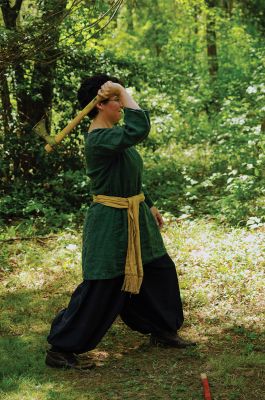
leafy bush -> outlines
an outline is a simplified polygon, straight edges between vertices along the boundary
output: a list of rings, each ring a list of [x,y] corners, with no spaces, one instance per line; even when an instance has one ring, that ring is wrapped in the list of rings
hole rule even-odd
[[[3,223],[11,223],[18,219],[27,219],[38,226],[42,231],[49,228],[59,228],[68,224],[73,224],[82,220],[85,209],[90,204],[89,186],[89,182],[84,170],[80,171],[68,171],[65,173],[60,173],[54,178],[48,181],[31,183],[31,185],[24,185],[20,182],[16,183],[8,194],[2,196],[0,204],[0,217]]]

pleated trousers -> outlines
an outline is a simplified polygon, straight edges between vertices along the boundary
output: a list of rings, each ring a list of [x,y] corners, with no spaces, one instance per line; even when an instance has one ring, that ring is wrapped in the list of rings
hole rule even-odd
[[[167,332],[174,333],[182,326],[184,319],[178,279],[174,262],[168,254],[143,265],[144,274],[143,282],[139,294],[135,295],[121,291],[124,276],[100,280],[85,280],[76,288],[71,297],[68,307],[60,311],[53,320],[47,340],[57,351],[70,352],[80,354],[95,348],[119,315],[128,327],[143,334]]]

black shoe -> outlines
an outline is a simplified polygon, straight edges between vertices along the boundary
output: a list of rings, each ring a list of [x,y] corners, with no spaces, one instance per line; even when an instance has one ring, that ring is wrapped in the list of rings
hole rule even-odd
[[[90,361],[83,359],[79,357],[73,353],[55,352],[47,349],[47,353],[45,361],[46,365],[51,367],[58,368],[63,368],[67,369],[72,368],[80,370],[92,369],[96,365]]]
[[[167,347],[184,348],[190,347],[192,346],[196,346],[196,343],[182,339],[177,333],[173,333],[163,332],[164,333],[156,334],[151,334],[150,341],[151,345]]]

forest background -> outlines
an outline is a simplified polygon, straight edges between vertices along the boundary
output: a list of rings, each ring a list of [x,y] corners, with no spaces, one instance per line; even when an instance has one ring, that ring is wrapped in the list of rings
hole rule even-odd
[[[58,133],[78,111],[76,93],[82,79],[97,72],[118,75],[130,89],[142,106],[151,110],[152,130],[148,140],[139,146],[146,165],[145,185],[159,208],[177,215],[209,215],[218,220],[236,225],[252,225],[264,224],[265,197],[264,180],[265,161],[264,142],[265,88],[264,53],[265,9],[262,1],[184,1],[118,1],[37,1],[1,1],[1,75],[0,166],[1,198],[0,212],[2,224],[17,221],[33,224],[37,230],[57,228],[79,220],[90,201],[88,180],[85,175],[83,152],[83,135],[87,130],[88,120],[79,125],[75,130],[52,155],[45,154],[42,141],[31,129],[45,115],[47,130]]]
[[[0,397],[4,400],[123,400],[136,398],[150,400],[202,400],[200,372],[207,372],[214,400],[260,400],[264,398],[265,366],[264,301],[265,273],[265,167],[265,0],[34,0],[0,0],[0,301]],[[89,123],[88,117],[49,155],[44,150],[45,143],[32,129],[43,116],[48,132],[57,133],[79,112],[76,93],[82,79],[95,73],[108,73],[121,78],[142,107],[150,110],[152,126],[150,136],[137,147],[144,159],[145,169],[144,184],[164,218],[163,239],[178,271],[185,316],[185,323],[181,334],[199,343],[194,350],[150,348],[147,336],[133,332],[117,320],[98,347],[87,355],[97,367],[86,375],[73,371],[54,371],[45,367],[46,339],[51,322],[57,312],[66,306],[73,291],[81,280],[82,222],[91,199],[83,152],[84,137]]]

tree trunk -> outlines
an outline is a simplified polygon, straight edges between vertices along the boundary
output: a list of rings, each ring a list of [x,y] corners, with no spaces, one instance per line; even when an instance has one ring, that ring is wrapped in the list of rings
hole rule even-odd
[[[3,142],[6,149],[4,153],[12,159],[12,163],[9,163],[9,167],[5,169],[5,173],[8,178],[19,175],[19,165],[20,161],[19,152],[19,145],[15,145],[18,139],[15,138],[16,134],[15,128],[11,129],[10,123],[11,121],[9,119],[5,121],[9,123],[5,130],[5,134]],[[5,26],[8,30],[13,31],[17,30],[16,24],[17,18],[19,14],[23,0],[16,0],[15,4],[11,8],[10,1],[5,0],[1,6],[2,13]],[[1,79],[4,79],[4,91],[2,101],[3,106],[7,106],[7,110],[11,105],[9,95],[9,91],[7,81],[5,83],[4,72],[5,71],[1,71]],[[19,64],[14,67],[15,76],[21,71],[21,67]],[[10,146],[10,142],[13,142],[13,146]],[[13,169],[11,172],[11,164]],[[14,46],[14,52],[16,47]],[[19,49],[16,50],[19,51]]]
[[[160,34],[161,36],[161,27],[158,28],[159,15],[160,15],[159,5],[157,0],[153,0],[153,2],[152,6],[153,12],[156,18],[153,20],[154,38],[154,47],[156,56],[159,57],[161,53],[162,49],[161,39],[160,41],[159,38]]]
[[[218,112],[220,109],[220,104],[219,100],[217,80],[218,66],[217,43],[216,37],[215,18],[215,12],[216,0],[205,0],[208,7],[206,15],[206,33],[207,51],[208,69],[210,77],[210,82],[212,94],[205,106],[208,116],[210,119],[212,114]]]
[[[223,7],[229,15],[231,17],[233,9],[234,1],[235,0],[222,0],[222,3]]]
[[[215,19],[214,10],[215,4],[215,0],[206,0],[208,7],[206,19],[206,33],[207,47],[208,63],[209,73],[213,81],[214,80],[215,80],[217,75],[218,69],[217,45],[216,42]]]
[[[131,1],[127,1],[126,6],[126,13],[127,29],[128,33],[133,33],[134,31],[133,13],[133,9],[134,7],[132,1],[130,0]]]
[[[194,30],[192,36],[192,52],[191,56],[193,60],[193,65],[196,65],[197,63],[197,52],[199,37],[198,38],[199,27],[198,29],[199,24],[198,20],[201,13],[201,8],[199,4],[195,4],[193,7],[194,28]]]
[[[200,10],[200,8],[198,4],[195,4],[193,8],[194,12],[194,24],[195,22],[194,29],[194,34],[197,35],[198,33],[198,17]]]
[[[50,0],[46,0],[44,3],[43,21],[54,25],[56,28],[48,32],[42,36],[43,44],[47,48],[38,52],[38,58],[42,61],[36,61],[34,64],[34,68],[32,74],[30,96],[20,91],[18,97],[18,112],[20,113],[22,121],[25,122],[25,117],[32,127],[44,116],[47,129],[49,133],[51,124],[50,117],[50,112],[52,105],[53,90],[55,73],[58,54],[57,48],[59,39],[59,31],[58,29],[62,15],[66,9],[67,0],[57,0],[55,3]],[[18,83],[24,84],[23,75],[23,71],[19,70],[16,75]]]
[[[21,147],[19,152],[13,152],[14,177],[23,176],[28,179],[38,168],[37,162],[38,152],[36,144],[37,138],[33,136],[32,131],[33,126],[44,116],[47,130],[49,133],[51,124],[51,113],[54,81],[58,52],[57,48],[59,39],[59,26],[67,4],[67,0],[58,0],[55,2],[51,0],[43,0],[43,13],[42,17],[44,29],[44,33],[41,37],[42,44],[40,49],[36,52],[38,59],[34,64],[25,61],[18,63],[14,66],[15,86],[15,93],[17,104],[17,110],[19,125],[17,135],[18,147]],[[7,0],[1,8],[6,28],[15,31],[17,19],[22,2],[22,0],[17,0],[13,8]],[[25,67],[33,71],[30,79],[26,78]],[[47,26],[46,32],[45,25]]]
[[[23,0],[16,0],[14,5],[11,8],[10,1],[8,0],[4,0],[1,5],[1,8],[5,25],[8,29],[15,29],[16,27],[16,22],[18,15],[20,11]]]
[[[5,181],[9,181],[11,173],[10,168],[9,142],[11,141],[14,136],[14,122],[12,116],[12,108],[10,100],[10,95],[8,83],[5,73],[3,70],[0,75],[0,91],[1,101],[0,116],[2,120],[3,124],[3,133],[0,137],[0,142],[3,146],[2,153],[2,167],[0,170],[0,175]]]
[[[264,134],[265,132],[265,118],[264,118],[261,124],[261,130]]]
[[[12,107],[11,109],[10,94],[7,79],[4,71],[3,70],[0,76],[0,86],[1,102],[2,106],[0,111],[3,122],[4,131],[4,135],[9,135],[10,133],[10,126],[12,122],[12,112],[11,114]]]

